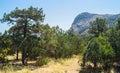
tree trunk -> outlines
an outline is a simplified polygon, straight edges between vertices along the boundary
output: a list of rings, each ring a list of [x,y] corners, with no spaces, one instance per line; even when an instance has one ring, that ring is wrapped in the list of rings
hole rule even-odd
[[[94,62],[94,68],[97,68],[97,64],[98,63]]]
[[[25,49],[23,47],[22,49],[22,64],[25,65],[25,61],[24,63],[25,57],[25,51],[24,53]]]
[[[57,61],[57,51],[55,47],[55,58]]]
[[[26,66],[27,64],[27,53],[25,48],[22,48],[22,64]],[[24,35],[24,39],[26,39],[27,27],[27,19],[24,26],[24,33],[23,31]]]
[[[17,48],[16,50],[16,60],[18,60],[18,52],[19,52]]]
[[[98,63],[94,62],[94,66],[93,73],[98,73],[97,68],[97,64]]]
[[[22,50],[22,64],[26,66],[27,64],[27,58],[26,49],[24,47]]]

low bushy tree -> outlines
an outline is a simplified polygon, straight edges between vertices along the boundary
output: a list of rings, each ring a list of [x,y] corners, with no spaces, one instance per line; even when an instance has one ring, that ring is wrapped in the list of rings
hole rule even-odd
[[[6,31],[3,35],[0,35],[0,62],[5,63],[3,62],[7,62],[6,56],[10,54],[11,54],[11,49],[12,41],[10,37],[7,33]]]
[[[108,65],[109,64],[113,62],[112,59],[115,55],[115,53],[112,47],[106,38],[106,37],[99,36],[99,37],[94,38],[90,41],[86,50],[83,57],[83,60],[84,66],[86,62],[90,62],[93,63],[95,68],[98,67],[98,64],[101,64],[103,67]]]
[[[107,32],[107,35],[109,39],[109,41],[111,44],[111,45],[113,48],[115,52],[115,56],[114,61],[115,62],[119,63],[120,59],[119,57],[120,55],[120,44],[119,46],[120,42],[120,18],[119,18],[117,23],[115,27],[110,28]]]

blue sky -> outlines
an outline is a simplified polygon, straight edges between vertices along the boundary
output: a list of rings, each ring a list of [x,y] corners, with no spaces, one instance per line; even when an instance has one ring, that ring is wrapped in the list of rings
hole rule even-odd
[[[26,8],[28,8],[30,6],[41,8],[43,8],[43,10],[46,16],[45,19],[45,23],[44,21],[45,25],[47,23],[51,26],[57,26],[57,25],[63,29],[64,30],[68,30],[70,28],[73,21],[76,16],[81,13],[84,12],[96,13],[101,14],[116,14],[120,13],[120,0],[0,0],[0,20],[3,16],[3,15],[5,12],[8,13],[13,10],[17,7],[21,9]],[[4,23],[0,23],[0,32],[4,32],[5,30],[9,29],[9,25],[8,25]]]

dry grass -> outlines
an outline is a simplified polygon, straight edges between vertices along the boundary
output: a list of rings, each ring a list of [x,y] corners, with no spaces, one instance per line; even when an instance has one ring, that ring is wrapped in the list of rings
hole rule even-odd
[[[34,70],[29,73],[79,73],[80,67],[78,63],[79,57],[80,56],[73,56],[72,58],[66,59],[52,60],[50,61],[52,62],[50,62],[46,65],[40,68]]]
[[[0,73],[79,73],[79,72],[81,69],[80,65],[78,63],[79,60],[81,61],[79,62],[83,61],[79,59],[81,59],[83,59],[79,56],[73,56],[72,58],[64,59],[57,59],[59,60],[51,59],[50,57],[50,62],[48,64],[41,67],[38,67],[34,65],[35,63],[35,61],[31,61],[27,62],[29,63],[29,66],[25,66],[27,67],[21,65],[21,61],[14,61],[11,63],[9,64],[15,64],[13,65],[8,65],[0,68],[2,68],[0,71]],[[14,60],[15,59],[14,55],[13,57],[10,56],[6,57],[10,60]],[[111,69],[111,73],[116,73],[114,69]],[[104,73],[103,71],[102,73]]]
[[[11,60],[15,60],[16,59],[16,55],[15,53],[12,57],[11,55],[6,57],[7,59]],[[18,54],[18,59],[21,59],[21,53]]]
[[[22,66],[17,66],[19,67],[15,66],[11,66],[13,65],[9,66],[5,66],[7,67],[3,70],[0,70],[0,73],[79,73],[80,69],[81,69],[79,64],[78,63],[78,62],[80,58],[79,56],[73,56],[72,58],[64,59],[60,59],[56,60],[54,59],[50,59],[50,62],[48,64],[41,67],[31,66],[31,65],[26,67]],[[13,59],[15,59],[15,57],[9,57],[11,56],[7,57],[12,60]],[[29,63],[36,63],[33,61],[29,61]],[[19,64],[20,64],[20,60],[19,62],[15,62],[14,64],[18,63]]]
[[[7,66],[3,66],[0,71],[0,73],[30,73],[30,68],[29,67],[17,66],[9,65],[5,65]]]

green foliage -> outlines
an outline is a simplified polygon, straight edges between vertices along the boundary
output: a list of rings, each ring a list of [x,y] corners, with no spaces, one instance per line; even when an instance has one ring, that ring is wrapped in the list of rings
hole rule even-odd
[[[10,50],[9,48],[3,49],[4,48],[0,48],[0,63],[5,63],[9,61],[5,58],[8,54]]]
[[[120,30],[120,18],[118,18],[118,21],[116,27],[117,30]]]
[[[98,35],[105,31],[107,27],[106,22],[106,20],[105,19],[97,18],[96,19],[92,24],[92,26],[89,30],[89,32],[96,36],[100,36]]]
[[[99,63],[103,65],[103,66],[108,64],[111,63],[111,59],[113,58],[115,54],[113,49],[109,42],[107,41],[106,37],[99,36],[99,37],[94,38],[90,41],[86,50],[83,57],[83,61],[84,65],[85,63],[90,61],[90,62],[94,64],[94,67],[97,67],[97,63]]]
[[[29,58],[35,60],[38,58],[36,57],[42,56],[46,56],[46,52],[45,49],[40,48],[36,47],[33,47],[32,49],[28,51]]]
[[[111,44],[111,45],[113,48],[115,52],[115,55],[114,62],[119,62],[120,60],[119,55],[120,57],[120,44],[119,46],[120,42],[120,27],[119,29],[120,23],[120,19],[118,19],[118,23],[117,23],[116,27],[114,27],[110,28],[107,32],[107,35],[109,39],[109,41]]]
[[[39,32],[40,32],[39,34],[40,34],[40,36],[38,41],[38,48],[42,50],[45,51],[43,53],[46,56],[49,56],[49,57],[55,57],[55,50],[56,50],[56,47],[58,43],[57,41],[57,37],[54,31],[54,29],[50,28],[50,26],[48,24],[47,25],[41,25],[39,26]],[[41,53],[42,53],[42,52]],[[42,55],[42,54],[41,54]]]
[[[115,50],[114,52],[113,45],[112,47],[110,42],[109,44],[109,41],[107,37],[104,36],[108,34],[106,34],[107,27],[105,19],[103,19],[97,18],[92,24],[92,26],[89,31],[91,33],[96,36],[91,38],[93,39],[90,39],[89,43],[88,44],[87,48],[84,53],[83,58],[83,62],[82,66],[85,66],[87,62],[89,62],[93,63],[95,69],[96,67],[97,69],[99,63],[102,67],[106,67],[110,64],[113,63],[113,59],[115,55]]]
[[[27,9],[20,9],[16,8],[16,9],[7,14],[5,13],[2,20],[0,21],[3,22],[7,22],[11,24],[14,24],[14,26],[13,30],[11,30],[13,34],[14,32],[13,36],[17,34],[21,36],[22,37],[24,38],[21,40],[24,40],[28,37],[32,35],[34,35],[32,34],[38,32],[38,29],[37,28],[40,23],[44,21],[44,18],[45,16],[42,9],[35,8],[31,6],[32,7],[30,7]],[[28,55],[27,50],[28,47],[29,49],[30,45],[24,45],[26,46],[22,47],[22,61],[23,65],[27,65],[27,59],[26,61],[27,58],[27,53]],[[20,29],[15,29],[18,28]],[[30,41],[25,41],[28,42]],[[17,41],[16,39],[15,41]]]
[[[0,62],[2,62],[3,63],[8,61],[5,57],[10,54],[11,54],[11,49],[12,41],[10,37],[7,33],[6,31],[4,34],[0,36],[0,41],[1,39],[0,44]]]
[[[40,66],[45,65],[49,62],[49,59],[44,57],[38,57],[37,62],[36,60],[36,65]]]
[[[55,27],[54,30],[55,28],[55,33],[57,36],[57,43],[58,41],[57,46],[55,52],[55,58],[68,58],[75,54],[79,54],[82,53],[83,50],[86,42],[84,41],[83,43],[83,38],[82,38],[73,31],[72,29],[66,32],[59,28],[60,27]]]

